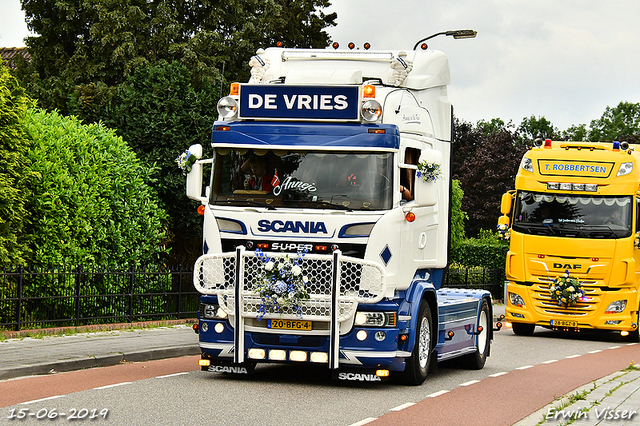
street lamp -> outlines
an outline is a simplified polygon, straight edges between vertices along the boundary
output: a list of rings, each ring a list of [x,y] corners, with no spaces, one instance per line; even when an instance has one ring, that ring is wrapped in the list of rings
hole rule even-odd
[[[416,50],[419,44],[437,36],[443,35],[447,36],[451,36],[455,39],[460,39],[475,38],[478,32],[474,30],[450,30],[452,31],[447,31],[436,33],[418,41],[414,46],[413,50]]]

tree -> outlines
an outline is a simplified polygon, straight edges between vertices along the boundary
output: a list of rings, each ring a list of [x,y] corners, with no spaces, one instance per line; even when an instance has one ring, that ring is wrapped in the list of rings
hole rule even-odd
[[[30,109],[25,118],[26,137],[33,143],[27,157],[32,171],[42,176],[33,185],[28,207],[32,219],[27,233],[33,239],[32,262],[47,265],[74,265],[78,264],[115,265],[131,265],[155,263],[163,251],[166,214],[157,204],[157,194],[147,183],[152,170],[143,166],[123,140],[101,124],[83,125],[75,118],[66,118],[55,112],[51,113]]]
[[[621,102],[614,108],[607,106],[601,118],[591,121],[589,135],[589,141],[626,141],[632,143],[636,143],[640,142],[640,103]]]
[[[532,116],[523,118],[521,123],[516,130],[517,136],[519,143],[531,145],[534,140],[538,138],[547,139],[558,140],[563,137],[556,127],[554,127],[552,123],[543,116],[536,118],[533,114]]]
[[[516,136],[505,127],[501,129],[493,128],[490,133],[482,135],[475,153],[461,167],[459,171],[460,184],[465,196],[462,200],[462,210],[468,212],[469,218],[466,229],[468,236],[476,237],[481,229],[494,229],[499,215],[499,206],[502,194],[515,186],[515,179],[522,156],[527,148],[517,144]]]
[[[211,127],[216,117],[217,89],[204,83],[199,91],[191,82],[188,68],[177,62],[160,64],[139,69],[117,88],[102,119],[107,126],[117,129],[118,135],[122,136],[137,154],[144,164],[157,166],[151,174],[162,205],[170,215],[169,228],[172,249],[171,258],[174,263],[192,263],[201,253],[202,218],[196,212],[196,203],[185,196],[185,179],[176,165],[175,158],[192,144],[201,143],[206,148],[211,138]]]
[[[465,238],[465,221],[468,220],[468,214],[462,210],[462,201],[464,194],[460,186],[460,182],[454,179],[452,182],[452,193],[451,224],[451,246],[454,247],[458,246]]]
[[[22,120],[31,102],[15,78],[10,75],[8,69],[0,62],[0,264],[25,263],[29,256],[29,241],[24,234],[30,216],[25,206],[30,196],[30,180],[35,177],[30,171],[28,153],[30,149],[29,139],[25,138]]]

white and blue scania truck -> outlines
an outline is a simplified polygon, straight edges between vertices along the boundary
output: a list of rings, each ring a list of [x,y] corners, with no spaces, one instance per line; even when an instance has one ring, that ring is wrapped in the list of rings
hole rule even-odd
[[[257,363],[324,364],[339,380],[376,381],[394,377],[406,384],[420,385],[437,362],[458,357],[470,368],[482,369],[489,354],[493,330],[491,294],[484,290],[441,289],[443,274],[448,262],[451,205],[450,170],[453,110],[446,91],[450,80],[448,60],[444,53],[417,47],[410,51],[336,50],[271,48],[259,51],[251,60],[251,80],[245,84],[232,83],[230,94],[218,102],[219,118],[212,127],[212,159],[203,159],[201,145],[191,146],[186,154],[196,160],[187,174],[187,196],[200,202],[203,216],[203,252],[194,265],[194,285],[202,295],[197,325],[203,371],[252,374]],[[210,164],[211,179],[203,189],[203,165]],[[447,33],[462,38],[476,34],[462,31]]]

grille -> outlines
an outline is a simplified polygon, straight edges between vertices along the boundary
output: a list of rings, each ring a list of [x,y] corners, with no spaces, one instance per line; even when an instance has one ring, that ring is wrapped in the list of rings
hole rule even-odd
[[[194,284],[199,293],[217,295],[221,308],[230,315],[235,315],[235,306],[236,268],[240,265],[244,277],[240,293],[241,301],[241,315],[245,317],[258,317],[262,300],[256,291],[258,279],[261,275],[263,261],[253,252],[240,251],[240,254],[232,253],[205,254],[196,261],[194,269]],[[352,317],[359,303],[375,303],[381,300],[385,292],[385,275],[383,267],[376,263],[339,255],[337,260],[339,269],[339,288],[337,296],[338,321],[344,321]],[[301,303],[300,311],[296,313],[279,313],[267,312],[263,318],[304,319],[314,321],[330,321],[332,314],[332,286],[333,256],[307,254],[299,260],[299,264],[309,281],[305,287],[310,299]],[[275,262],[279,259],[285,257],[286,253],[270,253],[269,258]]]
[[[602,299],[602,293],[599,287],[593,287],[586,285],[583,281],[582,287],[585,292],[585,296],[582,301],[571,307],[565,307],[552,300],[549,291],[548,284],[535,284],[532,286],[533,292],[533,298],[534,308],[540,312],[547,314],[580,317],[585,317],[594,313],[597,309]]]

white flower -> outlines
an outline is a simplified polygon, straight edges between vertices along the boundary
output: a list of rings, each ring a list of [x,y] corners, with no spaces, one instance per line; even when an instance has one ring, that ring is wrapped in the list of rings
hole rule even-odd
[[[297,277],[298,276],[302,273],[302,270],[300,266],[298,265],[294,265],[291,271],[293,275]]]
[[[571,286],[567,288],[567,291],[571,293],[573,293],[575,290],[573,286]]]
[[[306,284],[310,281],[309,280],[307,276],[303,276],[302,279],[303,283]]]
[[[274,267],[274,263],[271,261],[270,261],[264,265],[264,269],[267,271],[271,271]]]

